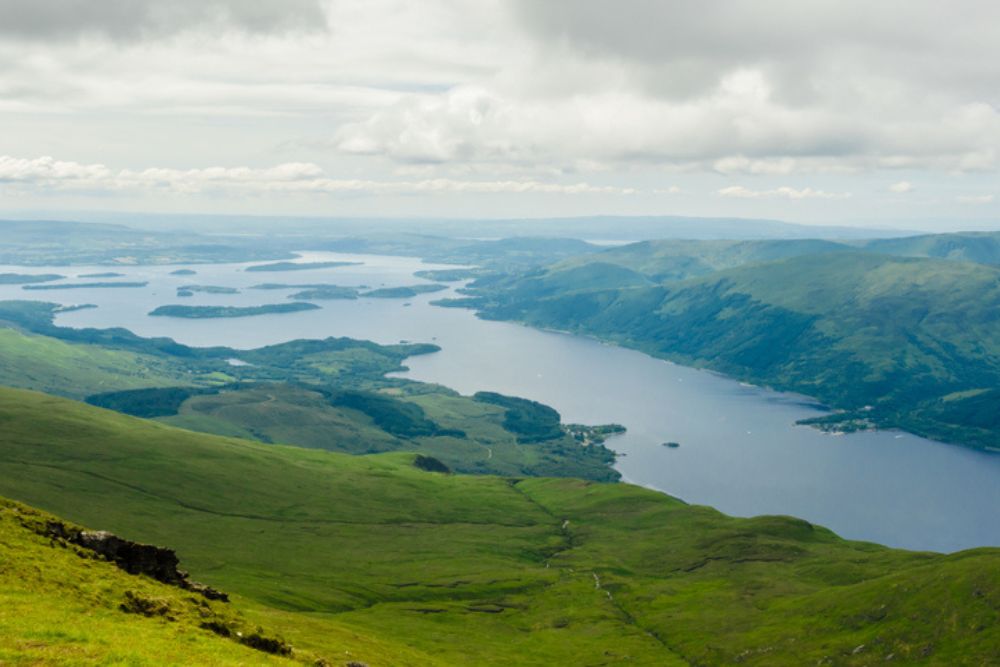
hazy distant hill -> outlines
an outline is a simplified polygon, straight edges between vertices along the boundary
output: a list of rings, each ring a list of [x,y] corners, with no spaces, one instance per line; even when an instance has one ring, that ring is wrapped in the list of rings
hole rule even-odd
[[[219,234],[281,235],[319,238],[414,234],[460,238],[498,238],[520,236],[566,237],[595,240],[633,241],[655,239],[787,239],[793,238],[858,239],[885,238],[914,234],[905,230],[822,225],[806,225],[766,219],[657,215],[653,216],[594,216],[499,219],[486,216],[479,218],[338,218],[285,216],[130,214],[80,212],[72,215],[75,220],[122,223],[136,229],[155,230],[171,230]]]
[[[118,224],[100,224],[53,220],[0,220],[0,264],[33,265],[98,264],[161,264],[185,262],[231,262],[271,259],[284,259],[293,257],[284,246],[231,237],[223,238],[200,235],[194,232],[158,229],[140,229]]]
[[[870,251],[903,256],[929,257],[996,265],[1000,265],[1000,232],[969,232],[963,233],[925,235],[893,239],[880,239],[867,242],[864,247]]]

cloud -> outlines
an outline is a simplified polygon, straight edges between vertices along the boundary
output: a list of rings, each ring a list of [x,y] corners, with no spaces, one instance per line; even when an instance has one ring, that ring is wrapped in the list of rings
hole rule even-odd
[[[55,0],[0,0],[0,36],[39,40],[85,37],[100,37],[116,40],[129,41],[145,38],[168,36],[194,28],[225,28],[252,33],[276,33],[288,30],[313,30],[326,28],[325,3],[320,0],[168,0]]]
[[[327,194],[421,194],[470,193],[474,194],[529,193],[572,195],[589,194],[620,195],[636,194],[637,190],[630,188],[591,185],[587,183],[557,183],[532,180],[465,180],[442,178],[407,180],[333,179],[318,165],[310,163],[286,163],[264,168],[238,167],[215,167],[185,170],[153,167],[140,170],[113,170],[103,164],[84,164],[45,157],[28,159],[0,156],[0,186],[14,187],[53,191],[79,191],[109,193],[129,191],[168,192],[190,194],[219,192],[263,196],[282,193]]]
[[[403,162],[507,162],[529,164],[546,163],[569,169],[583,162],[687,165],[711,163],[724,172],[789,173],[795,167],[795,159],[783,156],[850,152],[863,145],[865,128],[853,127],[821,111],[792,114],[774,104],[754,86],[755,77],[750,73],[722,81],[711,97],[693,103],[652,99],[627,91],[613,91],[555,99],[515,99],[478,86],[458,87],[443,95],[410,96],[360,122],[343,125],[336,135],[336,147],[347,153],[384,156]],[[732,157],[734,148],[745,155]]]
[[[1000,22],[1000,4],[968,1],[964,15],[933,2],[890,0],[874,5],[856,0],[803,3],[792,0],[708,0],[702,3],[587,0],[516,0],[508,5],[519,35],[529,40],[523,56],[496,65],[494,73],[438,93],[409,95],[338,131],[333,144],[345,153],[385,157],[397,162],[546,164],[569,171],[587,163],[609,168],[649,165],[774,177],[795,173],[909,169],[971,171],[996,169],[1000,141],[1000,113],[995,105],[994,82],[1000,75],[1000,46],[990,28]]]
[[[910,182],[906,181],[900,181],[889,186],[888,190],[893,193],[900,194],[904,194],[913,191],[913,186]]]
[[[988,204],[993,202],[996,197],[992,194],[986,194],[984,195],[979,195],[957,196],[956,201],[963,204]]]
[[[851,193],[832,193],[810,188],[797,189],[785,186],[769,190],[754,190],[741,186],[730,186],[716,191],[720,196],[729,198],[762,199],[782,198],[795,200],[808,199],[844,199],[852,197]]]
[[[51,183],[100,180],[111,177],[111,171],[103,165],[97,164],[86,165],[75,162],[60,161],[47,156],[34,159],[15,158],[10,156],[0,156],[0,183],[7,182],[34,182]]]
[[[42,207],[86,190],[133,193],[134,207],[171,206],[176,192],[271,193],[283,204],[290,193],[589,193],[608,196],[611,210],[631,188],[642,191],[617,211],[656,212],[680,199],[690,212],[738,214],[755,197],[776,205],[798,198],[802,220],[874,216],[873,202],[894,195],[893,216],[909,211],[944,218],[957,219],[955,192],[940,193],[952,172],[965,172],[963,192],[991,192],[1000,163],[1000,39],[1000,3],[975,1],[762,0],[544,0],[190,0],[0,0],[0,100],[5,154],[71,156],[78,162],[7,159],[1,189],[47,192],[32,200]],[[414,214],[473,214],[477,208],[458,196],[433,206],[412,206]],[[566,196],[545,214],[578,214],[594,202]],[[884,189],[906,177],[927,200]],[[143,169],[142,165],[209,166],[203,170]],[[357,199],[371,212],[393,200]],[[300,165],[294,177],[270,171],[280,165]],[[664,183],[684,188],[684,196],[669,199]],[[509,197],[521,215],[531,197]],[[323,214],[323,198],[302,206]],[[851,202],[828,203],[855,191]],[[211,165],[255,165],[233,169]]]

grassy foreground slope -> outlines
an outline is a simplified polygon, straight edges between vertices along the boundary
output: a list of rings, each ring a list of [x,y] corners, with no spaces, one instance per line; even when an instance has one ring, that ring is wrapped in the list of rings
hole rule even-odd
[[[835,251],[751,264],[684,281],[628,285],[594,285],[586,279],[563,280],[567,271],[559,266],[540,276],[526,277],[509,285],[480,285],[469,305],[480,307],[485,316],[594,335],[687,363],[706,366],[745,380],[808,394],[847,412],[834,418],[838,428],[897,427],[937,438],[983,448],[1000,447],[1000,269],[979,264],[931,259],[894,257],[854,251]],[[638,247],[636,263],[641,269],[645,247]]]
[[[368,664],[407,664],[373,648],[394,644],[430,654],[445,664],[762,664],[880,664],[887,659],[934,664],[987,664],[1000,650],[1000,550],[980,549],[947,556],[903,551],[843,540],[824,529],[787,516],[735,519],[634,486],[565,479],[515,479],[430,473],[414,468],[412,453],[360,457],[267,445],[189,432],[37,393],[5,389],[0,390],[0,493],[128,538],[175,547],[195,579],[235,594],[251,608],[247,618],[281,634],[301,653],[342,656],[345,649]]]
[[[223,603],[211,601],[145,577],[127,574],[111,563],[89,555],[86,550],[60,544],[44,534],[46,524],[57,518],[0,498],[0,664],[217,664],[224,665],[289,663],[285,658],[257,651],[212,632],[201,625],[216,622],[221,626],[240,623],[240,616]],[[238,627],[251,632],[244,620]]]
[[[140,575],[128,573],[92,551],[52,536],[51,526],[81,530],[58,517],[0,497],[0,664],[244,665],[323,664],[323,655],[292,649],[285,638],[259,626],[257,621],[273,622],[294,635],[303,622],[275,612],[264,613],[241,599],[231,603],[209,600],[196,593]],[[439,664],[431,657],[393,642],[367,638],[350,629],[328,622],[324,628],[326,655],[350,658],[352,648],[384,664],[419,665]]]

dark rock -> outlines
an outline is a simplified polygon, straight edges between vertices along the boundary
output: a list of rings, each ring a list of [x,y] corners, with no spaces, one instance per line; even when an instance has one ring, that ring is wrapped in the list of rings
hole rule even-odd
[[[436,458],[418,454],[414,460],[413,465],[419,469],[430,472],[446,473],[450,473],[451,469],[445,464]]]
[[[87,549],[103,559],[113,562],[121,569],[133,575],[144,575],[166,584],[197,593],[208,599],[228,602],[228,595],[204,585],[188,580],[188,573],[179,569],[179,559],[173,550],[126,540],[106,531],[88,531],[71,528],[60,522],[48,521],[44,532],[50,537]]]
[[[246,646],[268,653],[278,655],[291,655],[293,648],[280,639],[264,636],[258,632],[245,636],[239,637],[239,641]]]
[[[127,591],[125,595],[125,599],[119,607],[123,612],[137,614],[148,617],[158,616],[167,618],[169,620],[175,620],[172,614],[172,610],[169,603],[161,599],[149,598],[143,596],[132,591]]]

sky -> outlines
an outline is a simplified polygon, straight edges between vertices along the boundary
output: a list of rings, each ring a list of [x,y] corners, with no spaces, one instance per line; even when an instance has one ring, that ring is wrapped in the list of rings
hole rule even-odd
[[[992,1],[851,0],[281,0],[0,0],[0,214],[78,210],[335,216],[540,217],[610,214],[766,217],[796,222],[937,229],[1000,228],[1000,3]]]

